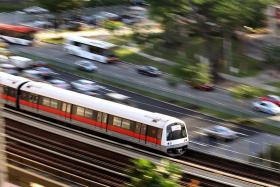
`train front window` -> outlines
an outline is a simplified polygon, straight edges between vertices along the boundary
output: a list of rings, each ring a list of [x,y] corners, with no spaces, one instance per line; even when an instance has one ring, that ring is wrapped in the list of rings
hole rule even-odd
[[[181,124],[174,123],[176,124],[169,125],[167,128],[167,141],[175,140],[180,139],[188,137],[187,136],[185,125]]]

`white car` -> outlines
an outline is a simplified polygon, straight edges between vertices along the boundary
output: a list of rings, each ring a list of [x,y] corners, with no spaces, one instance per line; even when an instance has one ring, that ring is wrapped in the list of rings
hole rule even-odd
[[[40,72],[35,70],[23,70],[22,72],[22,76],[26,78],[30,79],[34,81],[42,81],[43,79],[43,77],[42,77]]]
[[[276,115],[280,113],[280,107],[273,103],[269,101],[258,101],[253,103],[254,109],[254,110],[262,112],[269,114]]]
[[[238,137],[237,135],[238,133],[226,127],[218,125],[208,128],[206,128],[204,129],[204,133],[210,137],[212,137],[225,140],[232,140],[237,138]]]
[[[96,65],[95,65],[91,62],[86,60],[82,60],[77,62],[74,64],[78,67],[77,68],[83,71],[84,71],[90,72],[97,71],[97,69],[98,69]]]
[[[45,77],[46,78],[52,77],[53,76],[58,74],[49,68],[45,67],[37,67],[33,69],[39,72],[40,72],[41,76]]]
[[[79,91],[84,93],[87,92],[94,92],[100,89],[102,87],[98,85],[95,82],[87,80],[81,79],[79,80],[78,80],[71,82],[72,87]]]
[[[71,85],[70,87],[70,84],[69,84],[63,80],[57,79],[54,79],[47,81],[54,86],[65,89],[70,89]]]
[[[7,73],[14,75],[18,75],[19,71],[18,71],[17,67],[11,64],[0,64],[0,69],[3,69],[1,70]]]

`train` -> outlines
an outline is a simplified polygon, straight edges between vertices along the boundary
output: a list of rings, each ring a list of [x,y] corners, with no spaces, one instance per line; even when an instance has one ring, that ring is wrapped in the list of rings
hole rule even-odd
[[[0,72],[0,86],[2,87],[0,95],[0,99],[4,106],[43,117],[60,121],[65,123],[94,131],[127,141],[131,142],[163,152],[170,156],[179,156],[184,154],[187,150],[189,142],[187,128],[185,122],[177,118],[162,114],[148,111],[118,103],[86,95],[72,91],[63,89],[41,82],[36,82],[22,77]]]

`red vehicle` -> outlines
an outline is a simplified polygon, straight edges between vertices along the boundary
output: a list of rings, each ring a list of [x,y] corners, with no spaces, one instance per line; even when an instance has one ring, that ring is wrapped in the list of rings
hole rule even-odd
[[[214,85],[210,83],[201,84],[197,84],[193,82],[189,81],[186,82],[192,87],[192,88],[204,91],[213,91],[214,89]]]
[[[280,106],[280,97],[275,95],[266,95],[268,96],[261,97],[260,100],[265,101],[269,101],[279,106]]]
[[[39,30],[34,28],[25,26],[20,26],[5,24],[0,24],[0,38],[1,38],[7,42],[16,44],[25,45],[30,45],[32,44],[34,39],[34,34]]]

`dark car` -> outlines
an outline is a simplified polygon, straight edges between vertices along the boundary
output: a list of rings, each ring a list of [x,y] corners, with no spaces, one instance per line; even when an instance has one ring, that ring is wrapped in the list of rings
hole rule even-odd
[[[140,66],[137,68],[137,72],[140,74],[141,74],[153,77],[157,77],[161,76],[161,72],[156,68],[152,66]]]

